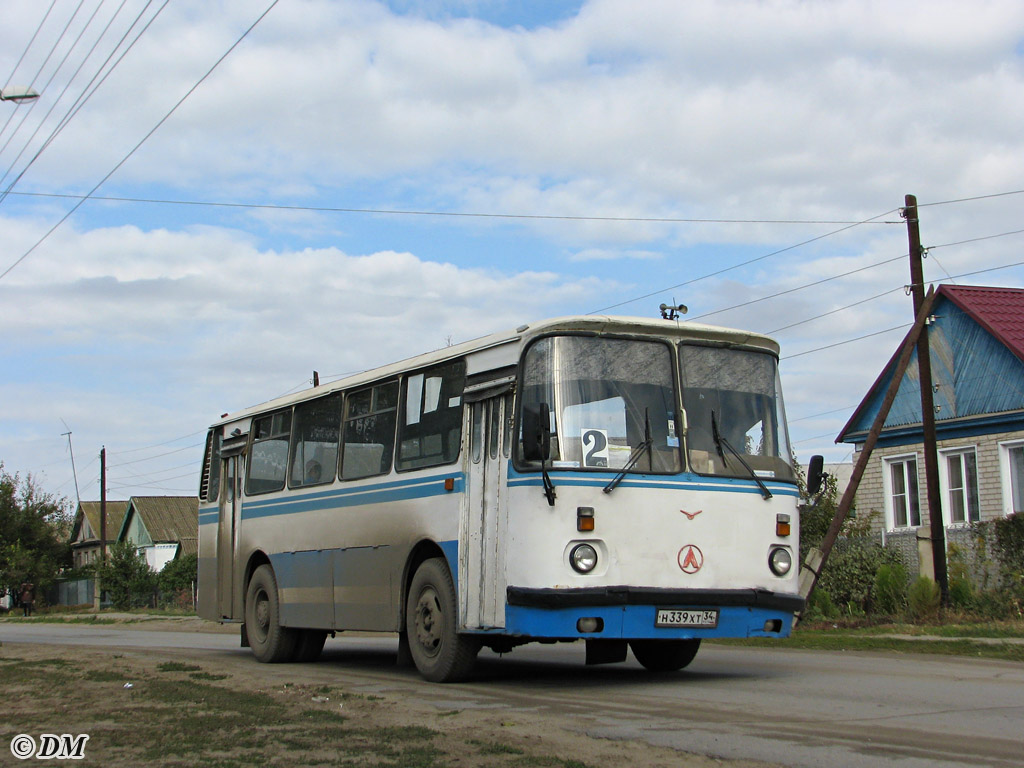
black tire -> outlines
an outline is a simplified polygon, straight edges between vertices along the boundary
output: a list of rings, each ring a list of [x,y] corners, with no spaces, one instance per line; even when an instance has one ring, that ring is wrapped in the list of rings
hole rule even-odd
[[[301,663],[309,663],[317,661],[321,654],[324,646],[327,635],[327,631],[317,630],[297,630],[298,637],[292,659],[293,661]]]
[[[414,575],[407,598],[406,627],[411,656],[422,677],[431,682],[455,682],[466,679],[470,675],[481,645],[476,637],[457,633],[457,608],[454,583],[444,558],[433,558],[423,562]]]
[[[637,661],[648,670],[655,672],[673,672],[683,669],[693,661],[699,649],[701,639],[689,639],[685,640],[636,640],[630,641],[630,646]]]
[[[255,570],[249,583],[246,595],[245,612],[246,629],[250,646],[257,660],[266,663],[278,663],[292,660],[298,638],[296,630],[280,626],[280,608],[276,578],[270,565],[266,564],[260,566]]]

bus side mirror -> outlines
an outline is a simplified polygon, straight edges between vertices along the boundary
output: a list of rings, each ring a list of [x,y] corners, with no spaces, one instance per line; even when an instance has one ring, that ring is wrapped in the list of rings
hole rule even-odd
[[[550,406],[546,403],[540,403],[538,407],[523,406],[523,456],[525,460],[545,462],[549,459],[551,435],[550,428]]]
[[[821,489],[824,478],[824,473],[823,469],[824,463],[823,455],[815,455],[811,457],[808,468],[807,483],[807,493],[812,496],[817,494]]]

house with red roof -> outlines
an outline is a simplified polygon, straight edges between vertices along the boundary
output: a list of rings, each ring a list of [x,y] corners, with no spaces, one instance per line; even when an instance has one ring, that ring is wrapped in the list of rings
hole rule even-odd
[[[973,522],[988,520],[1024,510],[1024,290],[998,287],[940,285],[928,328],[932,370],[942,515],[948,542],[969,544],[968,526]],[[915,353],[901,384],[857,493],[858,515],[878,512],[876,526],[883,538],[897,544],[902,541],[905,553],[915,560],[917,530],[926,538],[929,525],[925,485],[920,386]],[[858,453],[878,412],[896,369],[897,349],[836,440],[851,443]]]

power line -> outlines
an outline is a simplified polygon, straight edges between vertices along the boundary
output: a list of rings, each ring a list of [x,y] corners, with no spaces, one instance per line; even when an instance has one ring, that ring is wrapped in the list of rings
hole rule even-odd
[[[823,234],[731,266],[670,286],[649,293],[641,296],[591,311],[587,314],[598,314],[632,303],[716,276],[763,260],[839,234],[854,227],[873,222],[899,209],[891,209],[883,213],[858,222],[852,223],[839,229]]]
[[[751,219],[652,217],[498,213],[404,209],[383,209],[364,207],[311,206],[219,201],[206,201],[87,195],[78,195],[63,193],[11,192],[16,195],[52,198],[89,199],[100,201],[204,207],[213,207],[302,212],[370,214],[377,215],[453,217],[508,219],[579,221],[634,223],[662,223],[733,224],[785,224],[806,225],[810,224],[853,225],[866,223],[881,224],[902,224],[897,221],[872,221],[864,222],[837,220]]]
[[[169,0],[165,0],[163,4],[150,19],[112,65],[107,69],[107,65],[141,19],[154,0],[148,0],[108,55],[37,151],[0,196],[0,204],[34,163],[85,105],[122,61],[168,4]],[[69,80],[14,162],[4,175],[4,180],[8,176],[21,156],[70,88],[72,83],[84,67],[123,9],[128,0],[122,0],[121,4],[110,19],[90,50]],[[103,76],[97,82],[101,72]]]
[[[781,296],[789,294],[844,277],[891,263],[903,259],[906,255],[902,255],[887,260],[822,279],[773,294],[721,309],[695,316],[690,319],[695,320],[740,308]]]
[[[1017,230],[996,234],[984,236],[938,245],[929,246],[924,250],[929,251],[936,249],[966,244],[1020,234],[1024,233],[1024,229]]]
[[[1005,192],[988,194],[956,199],[926,203],[917,203],[918,208],[962,203],[1008,196],[1022,194],[1024,194],[1024,190],[1014,190]]]
[[[858,306],[883,297],[895,292],[902,290],[902,286],[900,287],[891,289],[875,295],[830,311],[769,331],[768,334],[772,335],[815,320]]]
[[[251,32],[277,4],[280,0],[273,0],[270,4],[256,20],[228,49],[210,68],[131,150],[82,198],[49,230],[32,246],[0,275],[1,280],[27,258],[65,222],[72,215],[83,205],[85,201],[125,164],[138,150],[180,107]]]
[[[785,360],[840,346],[876,336],[882,335],[894,331],[908,328],[911,324],[904,324],[898,326],[853,338],[816,348],[797,353],[780,358],[780,360]]]

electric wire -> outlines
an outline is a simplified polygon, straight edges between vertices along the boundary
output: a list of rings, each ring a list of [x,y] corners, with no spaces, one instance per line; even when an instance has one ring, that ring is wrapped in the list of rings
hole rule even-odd
[[[17,176],[0,195],[1,204],[29,169],[99,89],[110,75],[118,66],[168,5],[169,0],[164,0],[163,4],[150,18],[113,64],[106,67],[139,22],[154,0],[149,0],[139,13],[75,100],[59,121],[57,125]],[[40,124],[40,128],[53,111],[98,45],[124,7],[127,0],[123,0],[121,4],[97,41],[93,48],[69,81]],[[5,180],[14,164],[3,177]],[[96,82],[102,72],[102,77]]]
[[[896,257],[825,278],[799,286],[728,307],[701,314],[689,319],[695,320],[749,306],[764,301],[793,293],[828,282],[891,263],[906,258],[905,254]]]
[[[930,251],[935,249],[961,245],[1015,235],[1024,234],[1024,228],[1018,230],[1010,231],[992,235],[982,236],[954,242],[937,245],[928,246],[925,251]]]
[[[725,268],[670,286],[646,294],[641,296],[591,311],[586,314],[598,314],[660,294],[713,277],[715,277],[728,272],[804,246],[839,234],[855,227],[869,223],[888,215],[899,209],[891,209],[885,212],[869,218],[800,242]]]
[[[11,74],[7,79],[5,83],[9,85],[16,75],[18,70],[32,46],[35,42],[46,21],[56,5],[57,0],[52,0],[50,5],[25,48],[11,72]]]
[[[20,257],[0,274],[0,281],[26,259],[83,205],[85,201],[124,165],[141,147],[180,107],[255,28],[277,4],[280,0],[274,0],[253,23],[185,94],[157,123],[90,191],[87,195],[78,202],[31,247]]]
[[[913,325],[911,322],[898,326],[852,338],[790,355],[780,357],[780,360],[786,360],[829,349],[884,334],[899,330],[904,330]]]
[[[1024,189],[1020,190],[1016,190],[968,197],[927,203],[917,202],[917,208],[964,203],[1022,194],[1024,194]]]
[[[903,290],[902,286],[900,286],[844,306],[824,313],[819,314],[814,316],[767,332],[769,335],[773,335],[833,314],[835,314],[886,296],[892,293]]]
[[[103,5],[101,1],[95,8],[82,29],[46,82],[40,87],[45,94],[50,87],[88,31]],[[0,185],[5,181],[40,131],[59,101],[59,97],[51,106],[49,110],[26,141],[9,167],[0,179]],[[91,55],[92,50],[90,50],[66,84],[61,96],[68,89],[80,70]],[[93,51],[98,43],[99,39],[93,45]],[[32,106],[35,107],[38,102],[34,102]],[[126,1],[122,0],[122,7]]]
[[[34,86],[67,33],[82,7],[85,0],[81,0],[59,36],[29,84],[30,88]],[[38,101],[34,101],[25,112],[20,123],[17,125],[5,144],[0,149],[0,154],[4,151],[18,131],[38,104]]]
[[[84,199],[99,201],[185,206],[322,213],[343,213],[402,216],[481,218],[629,223],[766,224],[806,225],[811,224],[841,224],[848,225],[867,224],[898,224],[903,222],[891,221],[870,221],[866,222],[834,220],[757,219],[693,218],[606,216],[584,215],[535,214],[403,209],[384,209],[380,208],[294,205],[224,201],[181,200],[174,199],[113,196],[81,195],[66,193],[14,192],[10,194],[30,197]]]

